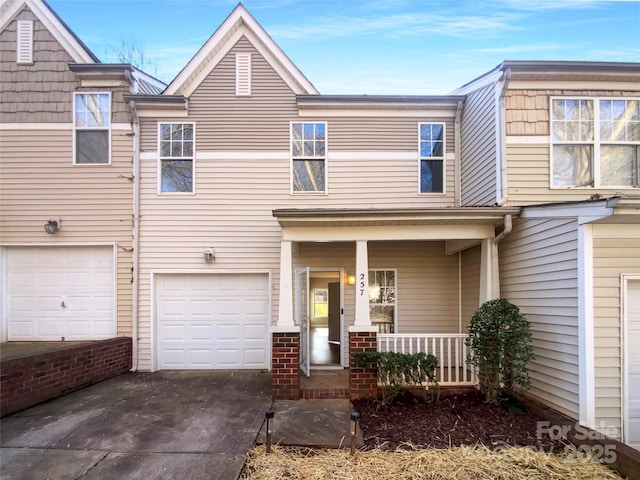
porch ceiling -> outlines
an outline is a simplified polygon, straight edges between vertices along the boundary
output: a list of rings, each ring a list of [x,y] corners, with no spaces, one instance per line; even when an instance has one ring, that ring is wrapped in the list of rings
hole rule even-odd
[[[406,226],[443,225],[492,225],[498,227],[503,225],[505,216],[517,216],[520,211],[520,207],[468,207],[464,208],[427,208],[405,209],[277,209],[273,211],[273,215],[282,227],[322,227],[367,226]]]

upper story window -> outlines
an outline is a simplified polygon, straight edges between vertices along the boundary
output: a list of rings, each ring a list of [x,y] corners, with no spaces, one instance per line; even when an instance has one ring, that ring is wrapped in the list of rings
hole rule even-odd
[[[444,193],[444,185],[445,125],[442,123],[419,123],[419,140],[420,162],[419,169],[420,193]]]
[[[79,164],[110,164],[111,98],[110,93],[74,93],[74,163]]]
[[[17,22],[16,43],[17,63],[22,64],[33,64],[33,36],[34,22],[31,20],[21,20]]]
[[[553,98],[551,102],[551,135],[552,187],[610,187],[615,188],[640,186],[640,100],[614,99],[589,99]]]
[[[326,123],[291,123],[292,185],[292,193],[326,193]]]
[[[371,269],[368,273],[368,281],[369,303],[370,318],[372,325],[377,325],[380,333],[394,333],[396,305],[396,270]]]
[[[159,192],[164,193],[194,193],[194,159],[195,127],[193,123],[159,123]]]

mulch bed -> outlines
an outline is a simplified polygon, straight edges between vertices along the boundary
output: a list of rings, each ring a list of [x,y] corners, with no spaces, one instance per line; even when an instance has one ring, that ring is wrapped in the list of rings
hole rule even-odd
[[[562,449],[562,445],[546,437],[538,438],[537,431],[537,422],[545,420],[530,413],[514,413],[499,405],[486,404],[481,393],[475,390],[462,393],[441,393],[439,400],[435,401],[408,393],[403,393],[387,406],[373,399],[360,399],[353,402],[355,409],[360,415],[360,425],[366,447],[392,449],[408,445],[416,447],[448,448],[454,446],[470,446],[481,444],[492,449],[508,446],[527,446],[556,451]]]

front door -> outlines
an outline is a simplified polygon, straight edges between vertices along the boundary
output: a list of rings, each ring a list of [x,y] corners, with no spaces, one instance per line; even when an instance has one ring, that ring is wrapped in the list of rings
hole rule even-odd
[[[308,377],[310,376],[310,339],[309,280],[309,267],[296,269],[296,322],[300,327],[300,343],[299,348],[300,368],[304,374]]]
[[[626,388],[625,429],[624,437],[627,444],[640,450],[640,279],[634,278],[626,280],[625,297],[625,303],[626,345],[627,349],[625,363],[626,376],[625,381]]]

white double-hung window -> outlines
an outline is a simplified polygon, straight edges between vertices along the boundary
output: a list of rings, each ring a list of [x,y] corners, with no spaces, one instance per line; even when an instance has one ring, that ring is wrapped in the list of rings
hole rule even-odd
[[[419,188],[419,193],[444,193],[445,149],[445,125],[442,123],[420,123],[419,126]]]
[[[630,188],[640,186],[640,99],[600,98],[551,98],[551,186],[558,188],[568,187],[579,188]]]
[[[111,130],[111,93],[74,93],[74,164],[110,164]]]
[[[159,123],[159,193],[194,193],[194,161],[195,127],[194,123]]]
[[[326,123],[291,123],[291,154],[292,162],[291,166],[292,188],[292,193],[326,193],[326,179],[327,175],[326,156],[327,137],[326,132],[327,128]]]

